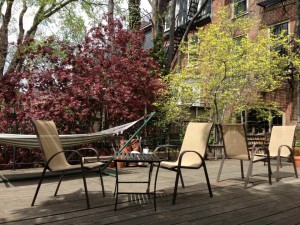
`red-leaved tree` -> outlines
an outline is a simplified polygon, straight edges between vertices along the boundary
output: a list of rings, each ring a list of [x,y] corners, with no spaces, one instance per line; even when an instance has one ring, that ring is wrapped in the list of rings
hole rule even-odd
[[[8,75],[3,77],[0,86],[0,100],[2,105],[0,115],[2,123],[1,132],[11,132],[10,128],[18,126],[19,132],[30,133],[32,128],[28,124],[31,119],[50,119],[56,121],[61,133],[77,132],[75,133],[90,132],[97,123],[99,129],[105,128],[111,125],[115,125],[132,120],[144,115],[145,109],[149,112],[154,110],[153,102],[163,95],[164,85],[159,77],[158,65],[146,50],[142,48],[144,37],[142,33],[127,31],[122,25],[121,21],[110,21],[106,19],[103,23],[89,31],[83,44],[75,46],[50,38],[44,41],[29,40],[19,52],[25,59],[23,67]]]

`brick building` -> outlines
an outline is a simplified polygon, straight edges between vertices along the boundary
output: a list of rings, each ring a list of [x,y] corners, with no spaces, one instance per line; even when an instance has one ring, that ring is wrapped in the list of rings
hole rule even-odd
[[[206,24],[215,20],[214,14],[221,6],[229,6],[229,10],[231,10],[231,15],[233,19],[237,17],[248,17],[257,19],[267,26],[270,31],[279,34],[283,30],[290,34],[296,34],[296,0],[210,0],[205,10],[205,13],[201,14],[194,24],[194,27],[205,26]],[[279,125],[286,125],[297,124],[300,122],[299,113],[299,101],[298,80],[295,75],[293,77],[293,71],[291,71],[290,78],[287,83],[283,83],[281,88],[272,93],[265,95],[265,100],[275,100],[279,105],[282,115],[275,118],[272,124]],[[180,43],[181,38],[186,28],[188,23],[205,0],[177,0],[176,15],[175,43],[175,51]],[[248,35],[250,38],[255,36],[258,28],[254,27]],[[252,126],[259,126],[268,129],[268,123],[265,121],[264,123],[256,124],[252,124]],[[255,112],[250,115],[250,121],[256,121]],[[166,21],[166,36],[168,36],[168,21]],[[176,54],[174,54],[174,61],[176,61]],[[200,107],[193,111],[199,111]],[[193,28],[190,32],[193,33]]]
[[[245,16],[258,19],[271,30],[269,31],[278,34],[284,29],[288,34],[296,34],[296,0],[234,0],[234,2],[229,0],[224,0],[222,1],[213,1],[212,8],[213,12],[223,5],[230,5],[232,17],[239,16]],[[275,124],[282,125],[298,124],[299,119],[298,116],[299,112],[298,99],[298,81],[292,73],[288,82],[282,84],[282,87],[276,91],[265,96],[266,101],[269,100],[274,100],[278,103],[283,114],[280,118],[276,118]],[[258,28],[253,28],[252,33],[248,34],[250,37],[254,37]]]

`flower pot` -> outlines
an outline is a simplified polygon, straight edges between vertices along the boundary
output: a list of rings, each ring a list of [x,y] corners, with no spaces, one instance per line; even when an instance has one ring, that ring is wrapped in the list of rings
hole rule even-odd
[[[120,168],[126,167],[126,162],[117,162],[117,167]]]
[[[300,168],[300,156],[294,156],[295,162],[297,168]]]
[[[109,167],[110,168],[114,168],[115,166],[115,162],[112,160],[109,164],[108,168]]]

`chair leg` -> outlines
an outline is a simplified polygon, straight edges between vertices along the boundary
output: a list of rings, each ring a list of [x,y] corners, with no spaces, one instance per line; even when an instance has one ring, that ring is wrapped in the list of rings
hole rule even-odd
[[[84,187],[86,199],[87,205],[88,210],[90,207],[90,205],[89,200],[87,187],[85,175],[85,171],[83,169],[82,171],[82,175]]]
[[[219,182],[220,181],[220,177],[222,170],[225,159],[225,154],[224,154],[221,162],[218,174],[216,182]]]
[[[269,184],[272,185],[272,182],[271,177],[272,173],[271,166],[270,158],[269,155],[267,159],[268,165],[268,172]]]
[[[281,165],[281,157],[277,157],[276,173],[276,181],[279,181],[279,168]]]
[[[241,174],[242,179],[244,179],[244,171],[243,164],[243,160],[240,160]],[[250,174],[249,175],[250,177]]]
[[[102,169],[100,167],[99,170],[101,185],[102,189],[103,197],[105,197],[105,191],[104,186],[102,173]]]
[[[179,177],[181,173],[180,168],[178,167],[176,172],[176,176],[174,188],[173,197],[172,203],[174,206],[176,202],[176,198],[178,186]]]
[[[213,196],[210,183],[208,174],[205,162],[203,159],[202,163],[203,161],[203,166],[206,179],[207,185],[209,191],[210,197],[214,197]]]
[[[294,170],[296,178],[298,178],[298,174],[295,162],[294,156],[293,154],[292,158]]]
[[[249,182],[250,176],[252,174],[253,164],[253,160],[251,157],[251,160],[250,160],[248,169],[247,174],[245,181],[244,188],[247,189],[247,186]]]
[[[62,180],[64,175],[64,172],[61,172],[61,174],[56,190],[54,196],[57,196],[58,191]]]
[[[44,167],[42,174],[37,187],[34,197],[32,201],[31,207],[32,206],[33,206],[37,197],[40,187],[42,183],[43,178],[47,169],[48,168]]]
[[[181,169],[180,171],[180,178],[182,186],[182,188],[186,188],[185,187],[182,174]]]

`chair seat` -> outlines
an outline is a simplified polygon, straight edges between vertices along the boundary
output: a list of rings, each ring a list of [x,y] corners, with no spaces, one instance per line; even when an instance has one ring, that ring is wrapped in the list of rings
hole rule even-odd
[[[178,162],[176,161],[177,162],[162,161],[160,165],[160,167],[170,169],[176,169],[174,168],[178,167]],[[183,167],[190,168],[199,168],[200,164],[198,163],[190,164],[192,163],[187,163],[183,162],[181,165],[181,168],[185,168]]]
[[[249,161],[248,156],[249,155],[235,155],[237,156],[233,156],[229,158],[242,160],[246,161]],[[267,157],[266,155],[255,155],[253,160],[254,162],[259,161],[265,160]]]

